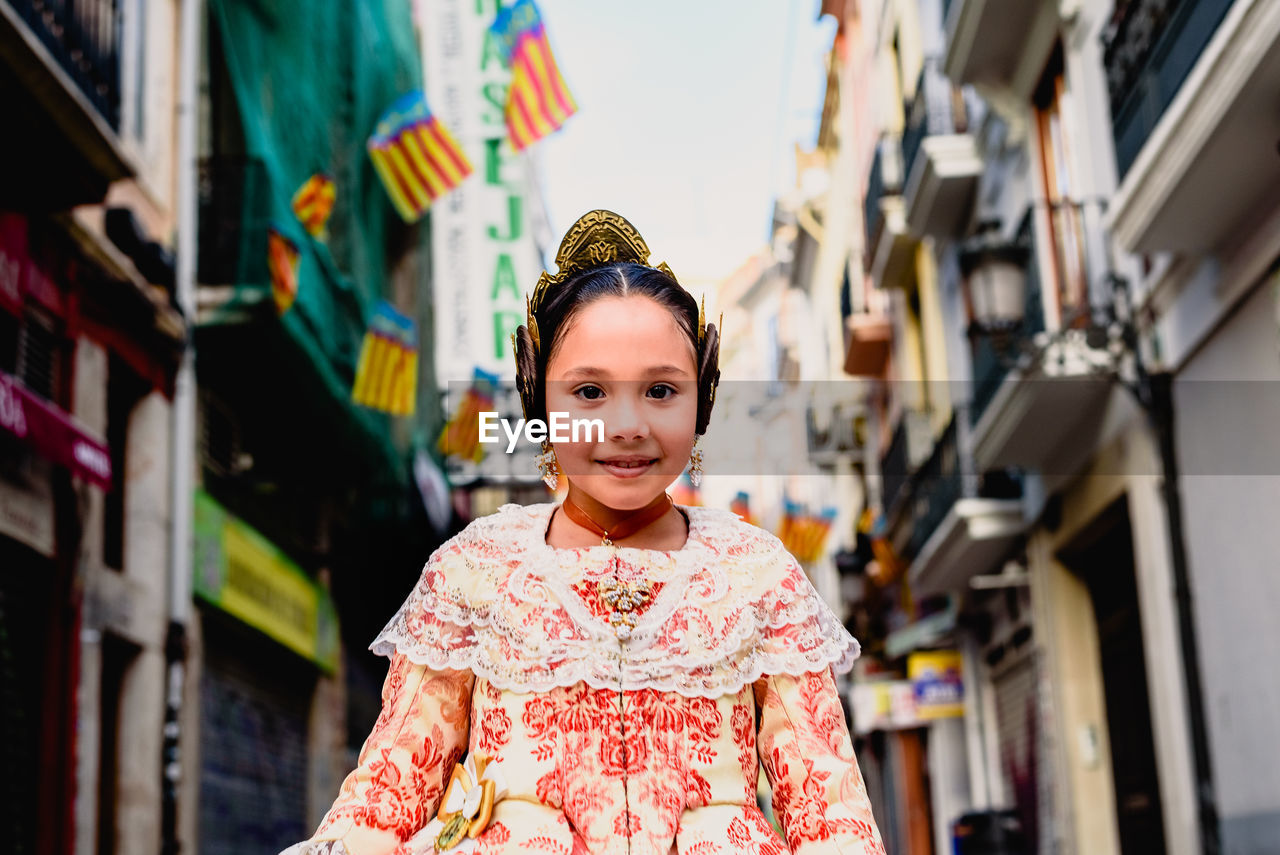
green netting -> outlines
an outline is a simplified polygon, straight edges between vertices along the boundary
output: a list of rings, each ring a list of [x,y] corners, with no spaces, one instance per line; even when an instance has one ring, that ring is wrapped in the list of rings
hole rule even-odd
[[[364,144],[382,111],[404,92],[421,87],[421,65],[408,0],[210,0],[209,7],[243,135],[242,169],[214,171],[209,181],[238,183],[232,196],[239,211],[238,225],[215,251],[228,256],[219,260],[229,271],[236,296],[225,308],[224,317],[272,302],[266,248],[266,226],[275,227],[299,248],[298,297],[279,322],[313,364],[329,395],[349,401],[358,353],[374,303],[389,289],[388,248],[412,241],[425,246],[425,229],[408,229],[395,214],[366,153]],[[335,181],[337,193],[326,242],[310,237],[290,208],[294,192],[315,172],[325,172]],[[404,479],[402,459],[392,441],[390,418],[351,404],[351,416],[396,462],[384,461]],[[226,187],[214,187],[212,194],[229,193]],[[417,299],[428,301],[424,287]]]

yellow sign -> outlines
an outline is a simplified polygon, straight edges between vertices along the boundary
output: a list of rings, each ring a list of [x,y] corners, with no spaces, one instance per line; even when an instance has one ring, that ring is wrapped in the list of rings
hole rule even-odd
[[[194,590],[197,595],[331,672],[336,665],[339,642],[336,612],[328,591],[318,585],[269,540],[220,506],[210,495],[198,490],[195,499],[195,545]]]
[[[912,685],[919,717],[926,720],[964,716],[964,696],[962,658],[958,651],[918,651],[908,655],[907,676]]]

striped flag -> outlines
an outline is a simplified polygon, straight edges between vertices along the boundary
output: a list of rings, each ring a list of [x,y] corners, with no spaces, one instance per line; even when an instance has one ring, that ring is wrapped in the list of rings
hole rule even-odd
[[[291,240],[272,227],[268,227],[267,238],[267,262],[273,297],[279,314],[283,314],[290,309],[297,297],[298,286],[299,250]]]
[[[292,200],[293,211],[308,233],[317,238],[323,237],[327,223],[333,208],[336,192],[334,183],[330,177],[322,173],[316,173],[306,180],[295,194]]]
[[[375,132],[367,141],[367,149],[377,172],[397,211],[406,222],[413,222],[420,218],[433,201],[460,184],[474,170],[456,139],[431,112],[421,91],[414,91],[403,96],[392,105],[378,122]]]
[[[560,128],[568,118],[576,112],[577,107],[558,69],[537,7],[533,0],[517,0],[514,4],[501,10],[490,29],[506,58],[512,74],[505,113],[509,136],[515,150],[522,150]]]
[[[799,503],[784,499],[784,511],[777,534],[786,549],[801,562],[814,562],[822,556],[827,535],[836,515],[836,508],[825,508],[818,514],[810,513]]]
[[[442,430],[436,446],[442,454],[478,463],[485,459],[485,449],[479,440],[479,413],[494,410],[494,392],[500,380],[498,376],[475,367],[471,385],[464,394],[454,413]]]
[[[363,343],[357,366],[352,398],[355,403],[397,415],[409,415],[415,411],[418,361],[416,324],[383,300],[376,307]]]

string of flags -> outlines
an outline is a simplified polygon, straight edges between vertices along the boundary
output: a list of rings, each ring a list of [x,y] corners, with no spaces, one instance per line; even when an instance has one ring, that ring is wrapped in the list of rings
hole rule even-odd
[[[355,403],[397,415],[409,415],[415,411],[418,363],[416,323],[382,300],[376,307],[368,330],[365,334],[357,366],[352,398]]]
[[[421,219],[433,202],[460,185],[475,171],[458,140],[431,109],[422,90],[404,93],[381,115],[366,143],[367,153],[394,209],[406,223]],[[518,0],[500,10],[488,32],[511,73],[504,113],[508,137],[513,148],[520,152],[559,129],[578,109],[556,63],[541,15],[534,0]],[[357,404],[404,416],[414,411],[418,361],[416,325],[385,301],[376,306],[361,348],[351,397]],[[438,441],[441,451],[479,462],[485,451],[479,443],[476,413],[491,406],[497,378],[478,369],[475,380]],[[283,316],[298,300],[300,247],[280,227],[267,227],[266,261],[274,304]],[[290,202],[293,214],[311,238],[325,241],[338,190],[332,177],[316,171],[297,188]]]

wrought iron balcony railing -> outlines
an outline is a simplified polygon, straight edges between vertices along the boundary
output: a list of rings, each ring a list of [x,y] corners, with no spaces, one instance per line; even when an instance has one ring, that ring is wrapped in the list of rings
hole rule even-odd
[[[111,128],[118,131],[120,114],[120,52],[121,16],[119,0],[0,0],[10,6],[27,24]]]
[[[1128,0],[1116,4],[1116,11],[1102,37],[1118,169],[1122,178],[1127,173],[1150,135],[1179,90],[1235,0]]]
[[[899,195],[901,191],[900,142],[897,137],[885,135],[878,143],[869,175],[866,196],[864,202],[864,223],[867,239],[866,246],[868,251],[873,253],[881,232],[884,226],[884,216],[881,206],[882,198]]]
[[[922,68],[913,99],[906,105],[907,123],[902,140],[903,166],[904,183],[909,180],[919,156],[925,137],[933,135],[946,135],[965,132],[969,123],[965,102],[959,91],[942,72],[940,60],[936,58],[927,58]]]
[[[960,434],[970,416],[963,407],[958,407],[929,457],[911,477],[908,486],[911,498],[912,526],[905,553],[909,559],[917,556],[959,500],[973,498],[996,499],[1016,499],[1022,496],[1021,475],[1012,471],[996,471],[978,474],[968,446],[960,441]]]
[[[882,482],[882,505],[887,512],[892,510],[908,481],[910,473],[910,466],[908,438],[908,420],[905,412],[895,430],[887,450],[881,457],[880,466]]]

